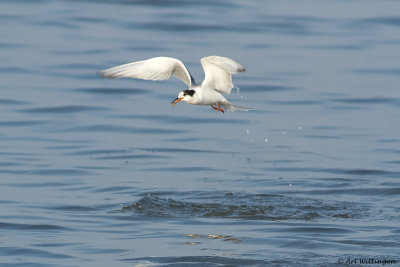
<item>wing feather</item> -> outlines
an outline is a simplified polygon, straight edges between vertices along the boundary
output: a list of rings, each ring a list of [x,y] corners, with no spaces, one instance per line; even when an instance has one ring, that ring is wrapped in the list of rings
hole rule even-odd
[[[180,60],[174,58],[168,57],[156,57],[145,60],[129,63],[104,70],[100,71],[99,73],[102,77],[111,78],[135,78],[147,80],[165,80],[170,78],[174,76],[182,80],[188,87],[192,87],[195,83],[193,78],[190,73],[185,66]]]
[[[231,74],[245,71],[245,68],[241,64],[234,60],[226,57],[216,56],[209,56],[201,59],[201,63],[203,67],[205,73],[205,77],[202,86],[206,88],[210,88],[225,94],[229,94],[234,86],[232,82]]]

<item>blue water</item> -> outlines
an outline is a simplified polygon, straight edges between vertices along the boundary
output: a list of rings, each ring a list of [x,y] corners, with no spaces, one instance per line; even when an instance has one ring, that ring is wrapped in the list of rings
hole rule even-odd
[[[129,0],[75,1],[48,0],[34,1],[10,1],[0,1],[0,264],[16,266],[336,266],[340,260],[369,258],[400,261],[400,122],[400,28],[400,2],[387,0],[377,1],[194,1],[175,0],[155,1]],[[159,56],[177,57],[185,63],[198,83],[204,76],[199,59],[209,55],[229,56],[242,63],[248,71],[232,77],[239,89],[227,98],[234,104],[254,108],[248,112],[221,113],[204,106],[192,106],[181,102],[172,108],[170,103],[185,86],[178,78],[160,82],[120,79],[106,80],[96,75],[96,71],[128,62]]]

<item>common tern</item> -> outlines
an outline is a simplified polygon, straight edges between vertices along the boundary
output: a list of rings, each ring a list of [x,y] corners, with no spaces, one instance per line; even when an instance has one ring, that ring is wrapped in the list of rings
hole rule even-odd
[[[102,77],[111,78],[134,78],[148,80],[166,80],[173,76],[177,77],[187,85],[188,89],[181,91],[178,95],[171,103],[173,105],[181,101],[195,105],[209,105],[215,110],[220,111],[224,114],[224,110],[231,111],[248,111],[250,108],[243,107],[231,104],[222,94],[230,94],[233,86],[231,74],[233,74],[246,71],[243,65],[232,59],[226,57],[216,56],[209,56],[201,59],[200,61],[204,70],[205,77],[202,83],[198,85],[184,64],[179,59],[168,57],[156,57],[145,60],[133,62],[100,71],[99,73]]]

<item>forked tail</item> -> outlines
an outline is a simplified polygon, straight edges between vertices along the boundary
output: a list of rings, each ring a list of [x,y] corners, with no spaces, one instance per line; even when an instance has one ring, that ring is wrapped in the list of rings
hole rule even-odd
[[[227,111],[247,111],[252,110],[252,108],[242,107],[243,106],[234,105],[228,102],[227,103],[219,104]]]

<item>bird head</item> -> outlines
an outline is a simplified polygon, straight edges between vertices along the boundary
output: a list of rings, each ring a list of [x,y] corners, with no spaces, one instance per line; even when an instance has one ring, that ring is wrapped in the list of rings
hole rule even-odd
[[[191,103],[193,101],[195,93],[195,90],[191,89],[186,89],[188,90],[181,91],[178,95],[178,97],[174,99],[171,103],[171,105],[174,105],[179,102],[182,101],[189,103]]]

